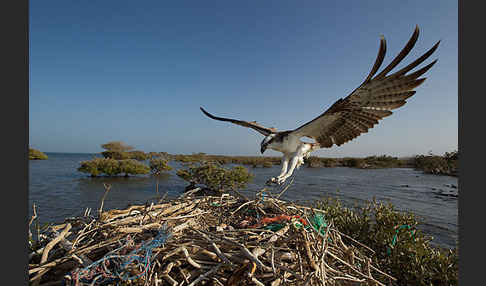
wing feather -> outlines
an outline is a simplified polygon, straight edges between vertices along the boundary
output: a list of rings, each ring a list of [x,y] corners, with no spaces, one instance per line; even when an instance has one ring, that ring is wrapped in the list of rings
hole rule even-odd
[[[263,126],[258,124],[254,121],[251,122],[239,120],[227,118],[219,117],[213,115],[208,112],[201,107],[200,106],[201,111],[207,116],[212,119],[222,121],[229,122],[245,127],[251,128],[257,131],[263,135],[267,136],[270,134],[275,133],[278,131],[274,128],[267,128]]]
[[[437,61],[437,59],[422,68],[409,74],[406,74],[431,56],[437,48],[440,41],[419,58],[393,74],[386,75],[391,71],[408,55],[418,39],[419,31],[418,25],[408,42],[400,52],[378,75],[374,76],[382,64],[386,50],[386,40],[381,37],[379,51],[371,71],[362,84],[346,97],[338,100],[328,109],[319,116],[296,129],[290,133],[299,137],[305,136],[315,139],[319,144],[321,148],[329,148],[335,144],[339,146],[365,133],[382,119],[392,114],[393,110],[406,104],[406,100],[416,93],[415,88],[424,82],[426,78],[419,78],[431,68]]]

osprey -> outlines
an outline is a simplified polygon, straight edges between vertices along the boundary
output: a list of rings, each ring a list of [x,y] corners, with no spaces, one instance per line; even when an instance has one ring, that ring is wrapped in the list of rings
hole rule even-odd
[[[321,148],[329,148],[335,145],[339,146],[365,133],[383,118],[392,114],[392,110],[404,105],[407,99],[416,93],[415,88],[424,82],[426,78],[419,78],[435,64],[437,59],[420,69],[408,74],[407,73],[426,60],[437,48],[440,42],[436,43],[433,47],[420,57],[408,65],[393,73],[388,75],[409,53],[414,46],[419,36],[419,29],[417,25],[408,42],[398,55],[379,73],[375,75],[383,62],[386,51],[386,40],[381,36],[378,54],[372,69],[362,84],[346,97],[339,99],[323,113],[314,119],[293,130],[277,132],[276,128],[267,128],[258,124],[254,121],[251,122],[214,116],[201,107],[201,111],[212,119],[229,122],[253,129],[266,136],[261,143],[261,154],[269,148],[283,153],[281,173],[276,177],[270,179],[269,182],[280,184],[290,177],[295,169],[304,163],[303,159],[308,157],[312,151]],[[301,142],[302,136],[314,139],[314,143]]]

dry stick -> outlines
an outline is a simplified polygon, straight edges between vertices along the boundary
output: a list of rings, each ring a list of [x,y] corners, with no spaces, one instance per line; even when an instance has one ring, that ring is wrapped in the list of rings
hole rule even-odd
[[[102,199],[99,211],[99,217],[101,218],[103,206],[104,205],[104,201],[107,195],[111,188],[111,185],[109,184],[103,183],[105,190],[105,192],[102,198]]]
[[[304,286],[310,285],[309,284],[311,281],[313,276],[317,274],[314,273],[316,273],[315,271],[309,274],[307,279],[304,284]]]
[[[33,215],[30,220],[29,223],[29,238],[32,239],[32,234],[30,229],[31,225],[33,222],[37,217],[36,209],[35,207],[35,203],[33,203]]]
[[[204,214],[210,213],[210,211],[200,211],[202,212],[198,212],[191,214],[182,216],[172,217],[163,218],[160,220],[175,220],[180,219],[193,217],[198,216]],[[201,209],[197,209],[195,210],[199,210]]]
[[[196,187],[196,188],[183,193],[180,197],[179,195],[179,199],[183,199],[188,197],[192,194],[197,192],[201,190],[201,188],[200,187]]]
[[[278,199],[282,196],[280,195],[283,195],[292,184],[295,178],[296,177],[293,177],[290,183],[275,197]]]
[[[223,286],[225,285],[221,283],[217,278],[213,277],[212,276],[212,280],[218,284],[219,286]]]
[[[251,279],[253,283],[254,283],[259,286],[265,286],[265,284],[264,284],[254,277],[251,278]]]
[[[79,263],[85,267],[86,267],[94,262],[93,261],[83,254],[80,254],[79,257],[75,255],[73,255],[73,259],[74,257]],[[68,240],[64,238],[62,238],[60,242],[61,247],[67,252],[68,252],[74,249],[74,244],[72,243]],[[53,230],[54,235],[59,236],[59,233],[55,230]]]
[[[224,263],[229,265],[233,265],[234,264],[230,261],[228,259],[221,251],[214,241],[210,239],[207,235],[197,230],[194,230],[197,232],[204,238],[209,242],[214,249],[217,255]]]
[[[333,220],[331,220],[329,224],[327,226],[326,231],[322,240],[322,255],[320,260],[321,270],[321,279],[324,285],[326,284],[327,276],[326,269],[324,261],[325,257],[326,256],[329,244],[328,241],[328,237],[331,225],[333,225]]]
[[[184,279],[185,280],[181,283],[182,285],[185,281],[188,285],[189,284],[189,280],[187,279],[190,277],[186,276],[186,275],[183,270],[179,267],[177,268],[179,271],[179,272]]]
[[[343,280],[355,282],[361,283],[366,281],[366,279],[360,279],[348,277],[333,277],[334,280]]]
[[[172,233],[177,233],[185,229],[190,227],[196,223],[195,219],[194,218],[190,218],[190,219],[183,223],[176,226],[172,228]]]
[[[201,275],[187,286],[193,286],[197,284],[200,281],[204,279],[208,276],[217,271],[223,264],[222,262],[214,267],[209,271]]]
[[[32,282],[32,286],[38,286],[40,282],[40,278],[47,272],[51,269],[44,269],[40,271],[36,276],[29,280],[31,281],[28,282]]]
[[[345,261],[341,259],[337,256],[332,253],[333,252],[328,252],[331,256],[340,262],[344,264],[354,271],[355,272],[366,278],[368,278],[374,282],[379,284],[380,285],[386,286],[386,285],[382,283],[371,277],[369,277],[366,275],[357,270],[352,266]]]
[[[59,286],[64,285],[64,281],[62,280],[58,280],[60,281],[54,281],[45,283],[40,285],[41,286]]]
[[[248,201],[242,204],[234,211],[230,213],[231,216],[235,214],[237,212],[242,208],[247,205],[252,203],[256,201],[254,200],[250,201]]]
[[[230,190],[234,192],[245,200],[248,201],[250,201],[250,199],[249,199],[245,196],[239,192],[235,189],[232,189]]]
[[[171,275],[165,274],[167,275],[163,275],[163,278],[172,286],[177,286],[178,284],[179,283],[170,276]]]
[[[68,223],[64,230],[55,238],[47,244],[42,255],[40,263],[41,264],[45,263],[47,260],[49,251],[67,235],[69,230],[71,229],[71,225],[72,224]],[[39,273],[29,281],[34,283],[32,285],[36,286],[39,284],[40,280],[43,275],[44,274],[50,270],[50,268],[43,268],[45,269],[41,269]]]
[[[40,248],[33,252],[29,254],[29,261],[31,260],[33,256],[37,255],[42,254],[43,250],[44,252],[45,247],[41,247],[43,248]]]
[[[320,270],[319,269],[312,256],[312,254],[307,236],[306,235],[304,228],[301,228],[301,232],[303,237],[304,243],[304,245],[309,263],[316,272]]]
[[[49,251],[59,242],[66,236],[68,232],[71,228],[72,227],[70,223],[68,223],[64,229],[59,235],[47,244],[42,255],[41,259],[40,264],[42,264],[47,261]]]
[[[397,278],[393,277],[386,273],[375,267],[371,264],[370,267],[372,269],[394,281],[397,281]],[[362,258],[358,257],[354,257],[357,259],[363,262],[366,262],[366,260]]]
[[[338,234],[347,238],[354,242],[354,243],[358,244],[363,247],[369,250],[374,254],[375,254],[375,251],[367,246],[363,244],[358,241],[357,241],[351,237],[343,233],[342,233],[335,229],[332,230],[338,233]]]
[[[276,272],[274,260],[274,248],[272,244],[271,249],[271,261],[272,271],[275,276]]]
[[[200,267],[201,269],[201,265],[195,262],[190,256],[187,249],[184,247],[182,247],[181,250],[186,258],[187,262],[193,266],[194,267],[199,269]]]
[[[159,203],[165,200],[168,194],[168,191],[166,191],[166,193],[161,197],[163,198],[159,199],[158,203],[159,201]]]
[[[161,224],[159,223],[151,223],[143,226],[127,227],[119,228],[118,230],[119,232],[127,234],[132,233],[140,233],[147,229],[161,228]]]
[[[238,246],[245,256],[247,256],[251,261],[255,262],[258,266],[267,271],[271,271],[271,267],[269,267],[265,265],[256,257],[242,244],[238,242],[231,240],[227,238],[218,236],[214,234],[200,230],[203,232],[208,235],[214,236],[215,237],[221,240],[237,246]]]
[[[303,270],[302,259],[299,249],[297,247],[297,253],[299,261],[300,273],[303,275],[305,275]]]
[[[85,226],[77,236],[73,243],[73,244],[72,248],[74,249],[76,245],[80,240],[80,239],[85,231],[86,231],[86,229],[90,227],[95,221],[96,220],[92,220],[90,223]]]
[[[50,262],[43,264],[45,265],[40,265],[36,267],[29,269],[29,270],[28,274],[30,275],[37,272],[42,271],[50,267],[52,268],[53,267],[66,261],[71,259],[71,256],[64,256],[66,257],[59,258]]]

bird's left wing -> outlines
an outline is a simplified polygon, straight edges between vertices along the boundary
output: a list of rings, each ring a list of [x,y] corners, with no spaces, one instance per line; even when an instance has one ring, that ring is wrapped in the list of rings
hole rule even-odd
[[[277,129],[273,128],[268,128],[260,125],[256,123],[256,121],[251,122],[233,119],[220,117],[217,117],[209,113],[201,107],[200,106],[201,111],[207,116],[213,119],[221,121],[231,122],[231,123],[246,127],[251,128],[266,136],[267,136],[273,133],[277,133]]]
[[[413,47],[418,38],[419,30],[417,26],[412,36],[406,45],[387,67],[374,77],[382,63],[386,52],[386,40],[381,37],[379,52],[371,71],[363,83],[348,96],[335,102],[328,110],[311,121],[292,131],[291,134],[301,137],[310,137],[317,141],[321,148],[329,148],[335,144],[339,146],[353,139],[366,132],[383,118],[392,114],[392,110],[406,104],[405,100],[415,94],[414,88],[424,82],[425,78],[418,78],[433,66],[437,60],[410,74],[405,74],[426,60],[438,47],[439,41],[427,52],[410,64],[390,75],[387,75],[394,67],[400,63]]]

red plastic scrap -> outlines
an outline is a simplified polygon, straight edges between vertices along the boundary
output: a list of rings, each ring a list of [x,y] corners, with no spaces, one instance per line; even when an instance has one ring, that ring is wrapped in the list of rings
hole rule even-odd
[[[239,222],[239,227],[258,228],[262,227],[268,224],[285,221],[291,221],[292,219],[296,219],[305,226],[307,226],[308,222],[304,219],[302,218],[298,215],[291,216],[287,215],[277,215],[279,216],[271,217],[265,217],[261,218],[259,222],[255,222],[254,224],[250,224],[255,220],[247,216],[243,221]]]

